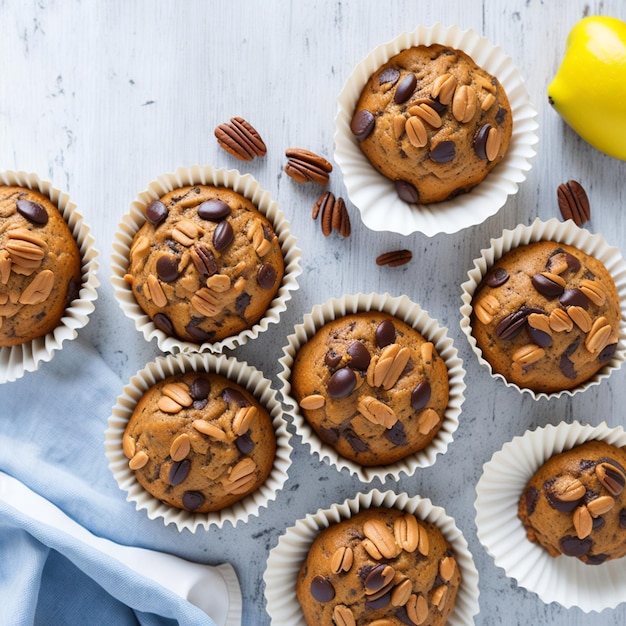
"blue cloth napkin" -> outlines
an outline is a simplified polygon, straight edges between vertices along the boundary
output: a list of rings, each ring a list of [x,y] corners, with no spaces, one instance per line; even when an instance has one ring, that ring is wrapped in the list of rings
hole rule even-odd
[[[96,535],[127,544],[139,514],[126,500],[109,471],[104,450],[104,435],[109,414],[124,386],[92,346],[79,338],[65,344],[52,360],[17,381],[0,385],[0,470],[16,478],[57,506],[70,517]],[[201,610],[175,594],[83,543],[0,502],[0,624],[10,626],[36,624],[57,625],[112,624],[170,625],[175,623],[214,626],[214,622]]]

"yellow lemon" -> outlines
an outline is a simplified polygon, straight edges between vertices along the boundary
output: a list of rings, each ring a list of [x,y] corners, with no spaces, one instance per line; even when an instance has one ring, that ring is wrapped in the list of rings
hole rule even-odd
[[[548,87],[549,101],[561,117],[588,143],[605,154],[626,161],[626,23],[616,18],[601,16],[589,16],[579,21],[570,32],[567,39],[565,53],[557,73]]]

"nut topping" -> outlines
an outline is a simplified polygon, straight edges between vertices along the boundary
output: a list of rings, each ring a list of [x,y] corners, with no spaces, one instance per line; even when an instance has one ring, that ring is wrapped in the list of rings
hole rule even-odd
[[[348,607],[342,604],[334,606],[333,613],[333,619],[336,626],[356,626],[356,621],[353,614],[352,610]]]
[[[342,572],[342,571],[347,572],[351,569],[354,558],[353,551],[350,547],[340,546],[333,554],[330,561],[330,568],[332,573],[335,574]]]
[[[302,409],[307,410],[313,410],[318,409],[324,406],[325,402],[324,396],[317,394],[312,394],[305,397],[300,400],[299,405]]]
[[[170,456],[173,462],[177,462],[181,461],[187,457],[191,450],[191,445],[189,435],[182,433],[176,437],[171,444],[170,449]]]
[[[491,127],[488,132],[485,144],[485,150],[486,156],[488,161],[494,161],[497,157],[501,147],[502,141],[502,135],[498,129],[494,127]]]
[[[406,605],[412,592],[412,581],[408,578],[404,580],[393,589],[390,600],[392,605],[397,607]]]
[[[457,569],[457,565],[455,557],[450,556],[446,556],[440,561],[439,568],[439,573],[441,577],[444,581],[449,582],[453,577]]]
[[[626,477],[614,464],[607,462],[603,462],[596,465],[595,472],[598,479],[603,486],[612,496],[617,497],[622,493],[626,485]]]
[[[377,387],[381,386],[387,390],[393,387],[401,375],[409,360],[411,353],[408,348],[401,348],[399,344],[394,344],[385,347],[380,355],[373,357],[368,368],[367,375],[367,381],[370,386]]]
[[[412,145],[418,148],[424,147],[428,142],[428,137],[425,125],[420,118],[416,116],[412,116],[406,120],[405,130],[408,138]]]
[[[169,397],[183,407],[188,407],[193,403],[193,399],[189,393],[187,384],[181,383],[170,383],[162,386],[161,392],[164,396]]]
[[[428,618],[429,612],[429,608],[427,600],[420,594],[411,594],[405,606],[408,618],[417,626],[421,626]]]
[[[245,434],[249,429],[251,424],[258,414],[258,408],[250,404],[250,406],[240,407],[233,420],[233,432],[238,436]]]
[[[610,496],[601,496],[588,502],[587,505],[588,510],[592,517],[596,518],[606,513],[612,509],[615,504],[614,498]]]
[[[578,479],[564,474],[557,479],[552,488],[552,492],[555,498],[563,502],[574,502],[579,500],[584,497],[586,490],[582,482]]]
[[[448,588],[446,585],[441,585],[433,591],[431,598],[433,605],[437,607],[438,610],[442,611],[444,607],[447,596]]]
[[[474,305],[474,312],[477,318],[484,324],[488,324],[492,322],[495,316],[500,309],[500,302],[496,297],[491,294],[487,294],[480,298]]]
[[[403,265],[409,263],[412,259],[412,251],[403,249],[401,250],[396,250],[380,254],[376,258],[376,264],[379,266],[385,266],[394,267]]]
[[[418,431],[423,435],[427,435],[431,433],[433,429],[435,429],[439,423],[440,419],[439,415],[433,408],[427,408],[421,412],[418,418]]]
[[[394,537],[384,523],[377,520],[367,520],[363,526],[363,532],[366,538],[369,539],[374,546],[383,557],[389,559],[394,558],[399,554],[400,550],[397,545]]]
[[[129,432],[125,432],[122,439],[122,449],[125,456],[130,459],[135,455],[136,449],[136,444],[134,438],[127,433]]]
[[[315,153],[308,150],[297,148],[291,148],[286,150],[285,154],[288,159],[284,169],[285,173],[297,182],[301,183],[314,182],[325,186],[329,181],[329,174],[333,169],[331,164],[323,157]]]
[[[35,277],[24,290],[19,297],[19,303],[27,305],[38,304],[45,301],[50,294],[54,285],[54,273],[50,270],[43,270],[36,275]]]
[[[567,313],[572,320],[584,333],[588,333],[591,329],[592,323],[590,316],[584,308],[580,306],[575,305],[567,307]]]
[[[241,117],[234,117],[230,119],[230,123],[223,123],[216,127],[214,133],[219,145],[227,152],[239,160],[247,161],[251,161],[256,157],[264,157],[267,151],[266,146],[261,137],[254,127]]]
[[[392,125],[393,125],[394,139],[400,139],[404,133],[405,129],[406,119],[405,115],[399,114],[394,117]]]
[[[414,515],[407,513],[402,516],[397,518],[394,523],[394,534],[396,543],[404,550],[407,552],[413,552],[417,549],[419,538],[420,528]]]
[[[606,294],[601,285],[597,281],[586,279],[582,279],[580,283],[579,288],[585,295],[590,300],[597,306],[603,306],[606,300]]]
[[[583,505],[576,508],[573,514],[573,523],[578,539],[584,539],[590,535],[593,528],[593,520],[589,511],[585,505]]]
[[[147,278],[146,286],[150,297],[154,303],[157,307],[162,308],[166,306],[168,302],[167,298],[159,281],[157,277],[150,273]]]
[[[569,180],[568,182],[560,184],[557,189],[557,198],[560,211],[564,220],[571,219],[576,225],[581,226],[590,219],[590,204],[586,193],[583,187],[576,180]]]
[[[477,109],[477,99],[475,90],[467,85],[461,85],[455,91],[452,102],[452,113],[456,120],[462,123],[468,123],[474,116]]]
[[[245,492],[254,484],[255,480],[256,463],[250,458],[246,457],[237,463],[230,471],[228,477],[224,482],[224,486],[227,492],[231,494],[240,494]]]
[[[373,424],[383,426],[388,429],[392,427],[396,423],[398,419],[393,409],[389,406],[378,400],[372,396],[361,396],[358,401],[357,408],[360,414]]]
[[[512,355],[512,361],[522,366],[528,366],[542,359],[545,355],[545,350],[542,348],[534,344],[526,344],[515,351]]]
[[[432,127],[436,129],[442,127],[442,121],[439,113],[428,104],[426,103],[420,103],[409,107],[408,113],[413,116],[417,116]]]
[[[142,468],[148,463],[149,459],[148,454],[144,451],[139,451],[131,458],[128,464],[129,468],[134,471]]]
[[[177,222],[171,233],[173,239],[177,242],[186,247],[190,247],[194,244],[195,240],[202,232],[200,228],[193,222],[187,219],[183,219]]]
[[[552,331],[556,332],[570,332],[573,328],[573,322],[567,314],[567,312],[562,309],[554,309],[550,314],[549,319],[549,324]]]
[[[226,433],[218,426],[206,420],[199,419],[193,421],[192,424],[193,428],[202,434],[209,436],[219,441],[226,441],[227,437]]]
[[[451,104],[457,85],[457,80],[452,74],[447,73],[437,77],[434,82],[431,94],[433,97],[438,99],[441,104],[446,105]]]
[[[585,346],[589,352],[593,354],[601,352],[607,346],[612,334],[612,329],[603,315],[594,321],[585,341]]]

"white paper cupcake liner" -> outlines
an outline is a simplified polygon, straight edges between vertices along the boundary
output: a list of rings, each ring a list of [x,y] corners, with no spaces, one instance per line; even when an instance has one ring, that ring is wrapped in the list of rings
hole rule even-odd
[[[570,220],[562,222],[555,218],[544,222],[537,218],[530,226],[520,225],[512,230],[504,230],[501,237],[490,240],[490,247],[481,250],[481,256],[473,261],[474,267],[468,273],[468,280],[462,284],[461,328],[478,359],[479,363],[489,371],[493,377],[522,392],[530,394],[534,399],[559,397],[563,395],[573,395],[599,383],[606,378],[624,362],[626,350],[626,264],[619,249],[608,245],[603,236],[578,227]],[[554,241],[574,246],[602,262],[614,280],[620,302],[621,315],[618,343],[614,356],[597,374],[578,387],[548,394],[521,387],[508,381],[500,374],[494,372],[491,366],[483,357],[471,330],[472,298],[479,284],[491,266],[505,254],[516,247],[538,241]]]
[[[288,343],[283,349],[284,356],[279,361],[284,369],[277,375],[282,382],[281,393],[291,415],[297,432],[313,453],[341,470],[346,469],[366,484],[377,478],[384,483],[388,476],[398,481],[401,473],[412,476],[418,468],[430,466],[435,463],[437,456],[445,453],[458,426],[465,389],[463,364],[446,329],[406,296],[394,297],[388,294],[371,293],[348,295],[327,301],[321,305],[316,305],[303,319],[303,323],[295,326],[294,333],[287,338]],[[362,311],[383,311],[395,316],[417,330],[425,338],[434,344],[439,355],[445,361],[448,372],[449,386],[449,401],[440,430],[427,447],[395,463],[385,466],[365,467],[341,456],[334,449],[319,438],[301,413],[297,402],[291,395],[290,374],[297,351],[326,323],[340,317]]]
[[[206,529],[213,525],[220,528],[227,522],[234,526],[260,514],[260,510],[274,500],[286,481],[290,462],[291,445],[281,405],[274,390],[260,371],[246,363],[227,356],[208,353],[181,354],[156,358],[136,374],[124,388],[112,410],[105,436],[105,447],[110,469],[121,490],[127,492],[127,501],[134,502],[137,510],[144,510],[150,519],[162,519],[165,525],[174,524],[180,531],[187,529],[194,533],[200,526]],[[270,415],[276,436],[276,452],[273,467],[266,481],[255,491],[236,503],[219,511],[206,513],[193,513],[166,505],[144,490],[128,466],[128,460],[122,450],[122,439],[124,431],[138,401],[151,386],[169,376],[191,371],[218,373],[246,389],[265,407]]]
[[[373,231],[388,231],[406,235],[416,232],[431,236],[441,232],[452,233],[480,223],[497,212],[505,203],[509,195],[515,194],[531,166],[531,160],[536,154],[535,145],[538,141],[536,111],[531,102],[523,80],[513,62],[502,50],[472,30],[462,30],[456,26],[444,27],[440,23],[430,27],[419,26],[412,32],[406,32],[391,41],[376,48],[354,68],[338,98],[338,111],[336,115],[335,150],[334,157],[341,170],[350,200],[359,209],[363,223]],[[512,138],[504,159],[491,171],[483,181],[469,192],[439,203],[409,205],[398,197],[394,183],[377,172],[359,148],[358,143],[350,129],[350,124],[362,89],[372,73],[392,57],[407,48],[436,43],[464,51],[481,67],[498,78],[509,98],[513,119]]]
[[[584,425],[576,421],[571,424],[561,423],[557,426],[549,425],[526,433],[505,444],[484,466],[483,473],[476,487],[477,496],[475,501],[477,534],[480,541],[497,566],[503,568],[507,576],[516,580],[518,585],[536,594],[545,603],[556,602],[567,608],[575,606],[586,612],[615,608],[619,603],[626,601],[625,559],[615,559],[599,565],[587,565],[575,558],[563,556],[554,558],[543,548],[527,539],[525,530],[517,515],[519,500],[527,483],[538,469],[552,456],[591,440],[601,440],[619,447],[626,447],[626,433],[622,427],[611,428],[604,422],[596,426]]]
[[[478,574],[466,541],[453,519],[447,515],[443,508],[434,505],[429,499],[418,496],[409,497],[406,493],[397,494],[392,491],[381,492],[375,489],[324,510],[318,509],[316,513],[299,520],[279,537],[277,545],[270,551],[264,576],[266,604],[266,609],[273,623],[283,626],[302,626],[305,622],[295,591],[298,573],[312,543],[320,532],[331,525],[351,517],[362,510],[375,507],[395,508],[414,514],[417,518],[436,525],[453,548],[461,572],[462,580],[458,593],[454,610],[447,623],[451,626],[473,624],[475,615],[479,613],[479,602]]]
[[[129,211],[123,218],[115,234],[112,257],[112,282],[116,299],[122,309],[149,342],[155,337],[158,347],[165,352],[185,352],[208,351],[219,353],[225,348],[233,348],[255,338],[272,323],[278,323],[281,313],[286,310],[287,303],[298,286],[297,278],[302,271],[300,265],[301,251],[297,248],[295,239],[290,232],[290,225],[276,203],[250,174],[242,174],[236,170],[217,169],[211,166],[194,166],[178,169],[173,173],[163,174],[150,184],[132,203]],[[281,286],[265,314],[254,326],[237,334],[215,342],[208,342],[200,345],[169,336],[159,330],[138,304],[129,285],[124,279],[128,266],[129,253],[133,238],[145,221],[145,209],[150,203],[176,188],[196,184],[202,184],[229,188],[249,199],[272,224],[277,235],[284,258],[285,270]]]
[[[76,338],[79,328],[85,327],[95,307],[99,282],[96,275],[98,252],[89,228],[67,193],[62,192],[53,187],[51,183],[41,180],[36,174],[19,171],[0,171],[0,185],[18,186],[37,191],[49,198],[62,214],[77,242],[81,258],[81,285],[78,295],[67,308],[58,326],[50,333],[20,345],[9,347],[0,347],[0,383],[11,382],[21,378],[25,373],[37,370],[40,364],[51,360],[57,350],[61,350],[63,342]]]

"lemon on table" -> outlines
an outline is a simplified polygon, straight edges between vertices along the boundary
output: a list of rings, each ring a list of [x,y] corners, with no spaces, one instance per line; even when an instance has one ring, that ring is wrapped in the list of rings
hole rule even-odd
[[[549,101],[560,116],[588,143],[603,153],[622,160],[626,160],[626,23],[616,18],[603,16],[589,16],[579,21],[571,30],[567,38],[565,53],[557,73],[548,87]]]

